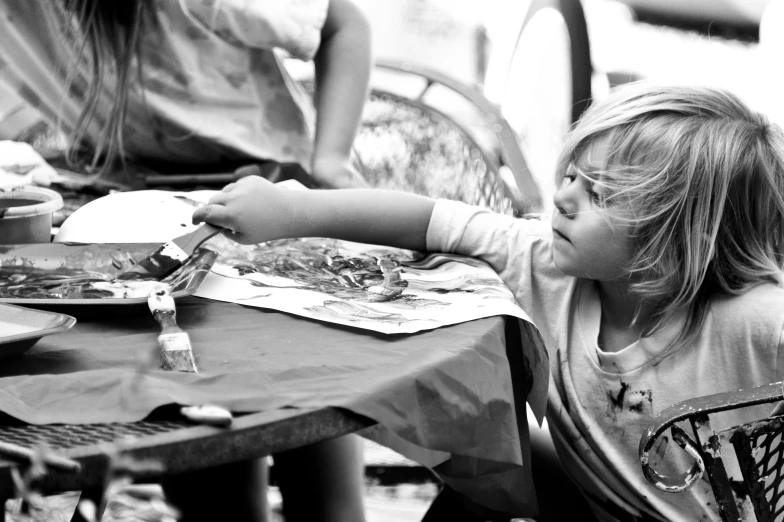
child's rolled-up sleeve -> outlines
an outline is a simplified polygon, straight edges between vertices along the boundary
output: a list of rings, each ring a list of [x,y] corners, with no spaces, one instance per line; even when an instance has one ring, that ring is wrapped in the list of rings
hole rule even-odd
[[[515,292],[522,287],[528,287],[531,275],[536,269],[534,265],[549,266],[551,258],[548,243],[550,235],[548,223],[540,220],[517,219],[480,208],[449,200],[438,200],[431,215],[426,238],[428,251],[455,253],[482,259],[492,266],[510,288]]]
[[[215,34],[232,45],[266,49],[279,48],[286,51],[296,58],[310,60],[314,57],[320,45],[321,30],[326,20],[329,0],[179,0],[186,13]]]

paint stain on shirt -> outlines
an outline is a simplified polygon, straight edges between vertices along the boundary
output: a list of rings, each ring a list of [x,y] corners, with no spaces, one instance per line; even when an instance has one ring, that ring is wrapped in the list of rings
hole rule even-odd
[[[616,393],[609,391],[607,392],[610,408],[616,413],[623,410],[624,398],[626,394],[630,387],[626,382],[620,381],[620,390]]]
[[[610,414],[615,417],[626,409],[627,411],[639,414],[650,413],[652,410],[652,391],[649,389],[637,390],[633,390],[629,384],[620,380],[620,388],[616,391],[607,391],[608,407]]]

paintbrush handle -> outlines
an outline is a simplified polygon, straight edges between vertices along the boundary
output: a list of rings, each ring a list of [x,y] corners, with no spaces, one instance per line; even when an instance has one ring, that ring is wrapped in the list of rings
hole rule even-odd
[[[188,234],[175,239],[172,241],[189,256],[203,243],[224,229],[204,223],[194,231]]]
[[[153,316],[159,324],[161,328],[161,333],[175,333],[183,331],[178,326],[176,322],[176,311],[174,299],[165,291],[161,291],[149,297],[148,304]]]
[[[167,327],[177,327],[176,320],[176,312],[175,301],[166,290],[160,290],[153,293],[148,296],[148,305],[153,316],[162,328]]]
[[[166,310],[158,309],[153,311],[153,316],[159,324],[161,328],[161,333],[174,333],[182,331],[176,323],[176,311],[172,310]]]

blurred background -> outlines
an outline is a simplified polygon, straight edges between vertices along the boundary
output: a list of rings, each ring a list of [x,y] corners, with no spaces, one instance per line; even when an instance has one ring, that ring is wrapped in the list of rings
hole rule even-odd
[[[477,141],[488,124],[488,113],[473,103],[465,103],[465,95],[479,95],[507,120],[525,157],[528,174],[512,173],[518,181],[529,176],[539,193],[542,210],[548,210],[554,189],[553,168],[565,134],[591,101],[601,99],[616,85],[640,79],[662,82],[695,83],[727,88],[784,126],[781,59],[784,48],[784,0],[355,0],[366,12],[373,26],[375,55],[379,63],[394,66],[374,71],[373,86],[421,99],[477,133]],[[372,522],[419,521],[438,489],[429,472],[378,445],[366,445],[368,519]],[[49,124],[4,84],[0,67],[0,139],[29,140]],[[307,78],[311,73],[309,65],[288,59],[287,64],[294,77]],[[430,78],[441,78],[457,89],[426,89]],[[280,501],[272,490],[273,503]]]
[[[482,92],[492,103],[497,104],[517,135],[532,174],[540,189],[545,208],[553,195],[551,175],[564,133],[592,98],[601,99],[613,85],[637,79],[706,84],[728,88],[777,121],[784,122],[784,103],[780,103],[782,78],[779,66],[784,45],[784,1],[778,0],[398,0],[357,0],[365,9],[373,24],[375,51],[378,60],[406,63],[441,72]],[[391,79],[382,79],[389,88]]]
[[[784,0],[355,0],[365,10],[373,26],[376,60],[396,66],[397,73],[378,68],[373,85],[394,92],[422,88],[398,72],[402,67],[441,74],[481,94],[498,107],[516,134],[546,211],[553,193],[552,170],[564,133],[592,99],[602,98],[613,85],[640,78],[658,81],[699,83],[727,87],[779,122],[784,121],[784,103],[779,103],[782,74],[778,66],[784,45]],[[40,123],[41,117],[4,84],[0,66],[0,139],[17,139]],[[471,103],[462,107],[453,93],[435,91],[427,101],[470,128],[479,126],[482,114],[471,114]],[[290,68],[296,77],[310,75],[309,65],[289,60]]]

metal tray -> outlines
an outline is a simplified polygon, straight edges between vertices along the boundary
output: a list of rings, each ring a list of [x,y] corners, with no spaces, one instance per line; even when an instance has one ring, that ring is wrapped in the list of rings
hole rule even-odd
[[[0,245],[0,303],[67,306],[74,305],[122,305],[146,303],[148,294],[158,282],[148,281],[112,282],[115,275],[121,270],[136,263],[159,247],[159,243],[101,243],[85,244],[63,243],[34,243],[15,245]],[[167,285],[169,293],[175,298],[193,294],[205,278],[218,255],[212,250],[201,248],[178,270],[160,282]]]
[[[13,356],[22,354],[32,347],[35,343],[43,337],[65,331],[71,328],[76,322],[75,318],[66,314],[31,309],[10,305],[0,305],[0,358]]]

